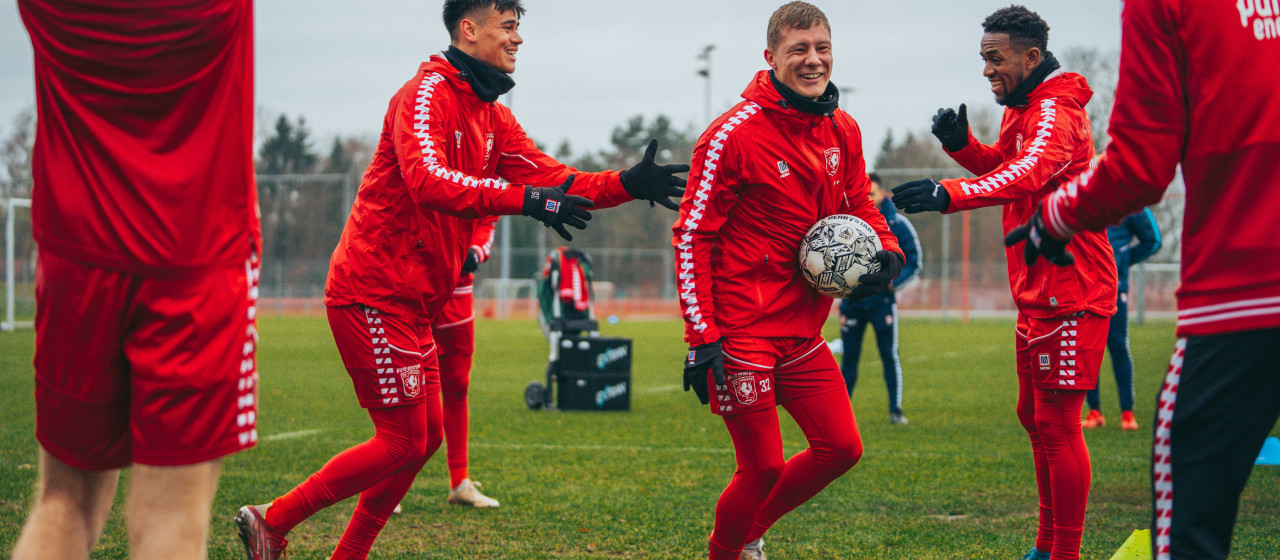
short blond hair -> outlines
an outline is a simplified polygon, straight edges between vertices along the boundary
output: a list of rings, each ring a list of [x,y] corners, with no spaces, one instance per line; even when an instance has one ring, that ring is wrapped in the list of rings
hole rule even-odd
[[[818,24],[823,24],[830,33],[831,27],[829,21],[823,12],[814,5],[801,1],[793,1],[782,6],[775,11],[770,18],[767,33],[767,45],[770,50],[774,49],[781,40],[784,33],[791,28],[806,30]]]

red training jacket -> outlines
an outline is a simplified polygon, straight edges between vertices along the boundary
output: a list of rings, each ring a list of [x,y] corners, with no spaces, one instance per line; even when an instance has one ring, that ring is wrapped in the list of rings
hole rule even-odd
[[[1273,70],[1280,67],[1280,13],[1262,1],[1204,2],[1185,0],[1126,0],[1123,11],[1120,74],[1109,130],[1111,142],[1094,169],[1053,194],[1044,211],[1046,222],[1061,237],[1077,230],[1102,230],[1128,214],[1159,201],[1181,163],[1186,190],[1181,247],[1181,279],[1177,328],[1179,336],[1199,336],[1280,326],[1280,240],[1275,223],[1280,210],[1280,178],[1276,177],[1280,154],[1280,76]]]
[[[32,159],[34,236],[42,251],[128,272],[148,274],[210,266],[241,265],[260,244],[261,234],[253,162],[253,6],[250,0],[166,2],[163,8],[97,0],[76,3],[22,0],[17,3],[33,47],[38,118]]]
[[[495,235],[496,216],[488,216],[477,221],[470,243],[463,255],[464,260],[471,249],[476,249],[479,257],[478,262],[482,264],[488,261]],[[471,293],[474,282],[474,274],[463,272],[454,291],[455,296],[465,288],[465,293]]]
[[[816,337],[830,312],[832,299],[811,288],[798,268],[797,257],[802,237],[815,222],[827,216],[846,212],[872,224],[886,250],[901,252],[881,213],[871,204],[860,130],[854,119],[841,109],[828,118],[780,106],[783,99],[771,82],[768,71],[760,71],[742,94],[744,99],[712,123],[698,141],[693,154],[688,184],[674,232],[675,261],[687,342],[692,346],[713,342],[723,337]]]
[[[1083,107],[1093,95],[1085,79],[1077,74],[1055,72],[1032,91],[1025,105],[1005,108],[1000,134],[995,146],[982,145],[971,134],[968,146],[949,155],[959,164],[979,177],[972,179],[956,179],[941,181],[952,199],[947,213],[1003,204],[1003,229],[1005,233],[1027,222],[1039,206],[1041,200],[1059,186],[1087,169],[1094,154],[1090,123]],[[1073,267],[1057,267],[1043,258],[1028,268],[1021,244],[1005,249],[1012,295],[1021,314],[1035,318],[1050,318],[1086,311],[1109,317],[1116,312],[1117,276],[1112,248],[1104,232],[1079,235],[1067,245],[1077,261]]]
[[[569,174],[577,174],[571,193],[591,198],[599,210],[631,200],[621,185],[617,172],[583,173],[561,164],[536,148],[505,105],[481,101],[455,68],[440,56],[433,56],[391,99],[374,158],[365,173],[351,213],[332,259],[324,298],[327,307],[360,304],[430,323],[435,312],[449,299],[460,275],[460,268],[480,216],[521,214],[524,184],[551,186],[562,184]]]

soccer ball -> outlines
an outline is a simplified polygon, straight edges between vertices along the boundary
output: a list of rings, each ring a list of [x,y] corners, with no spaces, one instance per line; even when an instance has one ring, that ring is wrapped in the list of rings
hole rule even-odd
[[[874,259],[875,254],[882,249],[881,241],[872,227],[862,219],[851,215],[837,214],[821,219],[808,230],[800,245],[798,263],[807,281],[821,293],[834,298],[845,298],[859,283],[858,279],[861,275],[879,271],[882,265]]]

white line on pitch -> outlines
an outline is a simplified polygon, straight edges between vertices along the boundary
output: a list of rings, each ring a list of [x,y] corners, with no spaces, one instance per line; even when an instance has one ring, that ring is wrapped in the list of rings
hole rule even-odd
[[[484,448],[524,450],[577,451],[606,451],[665,452],[733,454],[733,448],[672,447],[611,445],[570,445],[548,444],[497,444],[470,442],[470,448]]]
[[[671,384],[673,385],[667,385],[647,388],[641,389],[636,392],[640,393],[646,393],[673,392],[678,390],[683,386],[679,385]]]
[[[313,435],[321,432],[323,430],[317,429],[309,429],[311,430],[306,430],[287,432],[265,436],[261,439],[264,441],[273,441],[291,439]]]

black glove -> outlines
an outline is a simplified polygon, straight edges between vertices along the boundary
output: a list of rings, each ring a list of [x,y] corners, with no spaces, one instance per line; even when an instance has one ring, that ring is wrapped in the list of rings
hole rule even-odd
[[[572,240],[572,235],[564,228],[565,224],[581,230],[586,228],[586,221],[591,220],[591,214],[586,209],[594,205],[591,200],[580,196],[568,195],[575,176],[571,174],[562,185],[557,187],[538,187],[526,186],[522,214],[541,221],[545,226],[554,228],[560,236],[567,240]]]
[[[959,107],[959,113],[950,108],[940,109],[932,119],[933,123],[931,129],[932,134],[939,139],[944,148],[949,152],[956,152],[968,146],[970,137],[966,105],[962,103]]]
[[[462,266],[462,272],[467,273],[474,273],[478,268],[479,264],[479,252],[474,248],[470,248]]]
[[[913,214],[928,211],[942,212],[948,209],[950,205],[950,195],[941,184],[931,179],[919,179],[902,184],[894,188],[892,200],[896,208],[908,214]]]
[[[895,251],[881,250],[876,253],[874,259],[881,263],[880,271],[861,275],[858,280],[860,284],[852,290],[847,298],[855,300],[864,298],[891,289],[892,283],[899,275],[905,263],[904,257]]]
[[[1005,237],[1004,244],[1010,247],[1025,240],[1024,257],[1027,265],[1031,267],[1042,254],[1050,263],[1061,266],[1068,266],[1074,264],[1074,256],[1066,247],[1068,240],[1060,240],[1054,237],[1049,233],[1041,216],[1041,210],[1039,208],[1027,223],[1014,229]]]
[[[675,211],[679,211],[679,203],[668,198],[673,196],[679,198],[683,196],[687,179],[677,177],[673,174],[689,172],[690,166],[685,164],[656,165],[655,158],[657,147],[657,140],[653,138],[648,145],[642,160],[631,168],[620,172],[620,179],[626,192],[635,199],[649,201],[652,207],[655,202]]]
[[[708,372],[713,376],[717,385],[725,385],[726,381],[724,371],[722,351],[720,342],[714,342],[690,348],[685,363],[683,376],[684,388],[686,392],[692,388],[702,404],[709,404],[709,395],[706,382]]]

